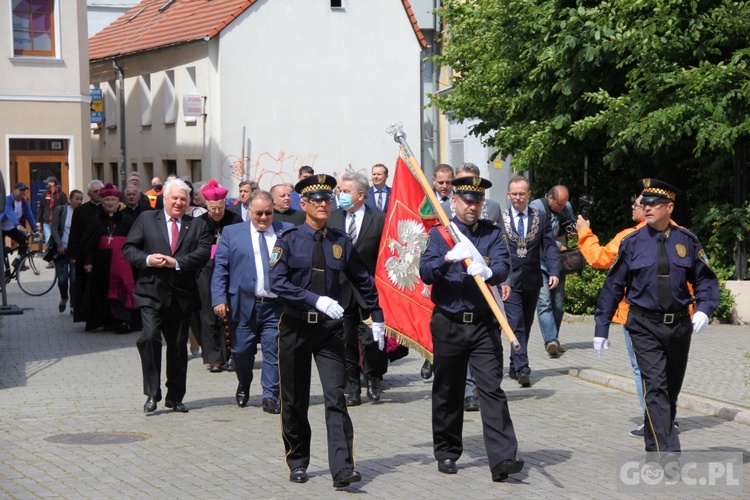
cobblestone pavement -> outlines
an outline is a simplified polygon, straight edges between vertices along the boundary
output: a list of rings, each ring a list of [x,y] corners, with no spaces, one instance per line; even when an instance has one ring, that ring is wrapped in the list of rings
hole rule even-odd
[[[592,319],[567,317],[560,337],[570,350],[556,360],[546,358],[538,329],[533,330],[530,351],[533,388],[522,389],[512,380],[503,381],[520,444],[519,456],[527,461],[525,470],[505,483],[492,483],[487,465],[479,413],[465,413],[464,448],[457,475],[438,474],[432,451],[430,416],[431,382],[420,379],[421,357],[413,354],[391,365],[380,404],[366,403],[350,410],[355,425],[357,466],[364,481],[345,489],[334,491],[327,466],[321,390],[316,378],[313,382],[310,416],[313,434],[310,482],[302,485],[289,483],[278,417],[260,410],[259,372],[247,408],[237,408],[233,397],[237,382],[233,373],[209,374],[198,358],[190,360],[186,401],[191,410],[187,415],[165,411],[162,404],[152,416],[143,414],[140,364],[135,344],[138,334],[87,333],[66,313],[57,313],[57,290],[41,298],[25,297],[14,284],[9,286],[9,303],[23,307],[24,315],[0,317],[0,497],[7,498],[212,498],[233,496],[251,498],[328,498],[334,495],[365,494],[374,498],[494,498],[509,495],[537,498],[598,498],[627,497],[617,489],[617,453],[642,451],[644,443],[627,435],[639,423],[639,412],[619,327],[613,327],[611,348],[598,360],[591,349]],[[746,383],[749,361],[745,359],[747,327],[713,325],[695,339],[679,414],[683,451],[742,451],[744,478],[750,478],[749,426],[742,423],[750,405]],[[66,444],[58,442],[63,434],[92,444]],[[744,480],[740,498],[750,494],[750,479]],[[127,441],[119,445],[108,441],[108,432]],[[697,487],[692,496],[704,498],[709,494]]]

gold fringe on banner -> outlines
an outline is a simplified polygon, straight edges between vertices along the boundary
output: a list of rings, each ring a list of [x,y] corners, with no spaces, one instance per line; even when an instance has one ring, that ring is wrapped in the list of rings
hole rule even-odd
[[[417,343],[414,340],[395,329],[386,325],[385,328],[386,335],[396,340],[401,345],[403,345],[410,349],[414,350],[427,359],[431,363],[433,363],[433,354]],[[372,327],[372,322],[371,317],[363,321],[368,327]]]

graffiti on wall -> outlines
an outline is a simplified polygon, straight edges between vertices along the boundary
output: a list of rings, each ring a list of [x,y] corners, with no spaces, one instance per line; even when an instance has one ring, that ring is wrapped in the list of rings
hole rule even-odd
[[[244,179],[250,179],[256,181],[262,189],[269,189],[276,184],[287,183],[295,184],[297,180],[298,170],[301,166],[307,165],[314,168],[318,155],[314,154],[304,155],[288,155],[283,150],[275,155],[269,152],[263,152],[254,159],[248,156],[230,155],[224,158],[223,163],[222,178],[229,181],[227,185],[237,184]],[[369,181],[369,171],[363,168],[355,170],[350,163],[343,171],[362,173]],[[337,177],[340,171],[322,171],[321,173],[328,173]]]
[[[248,156],[232,155],[225,157],[223,161],[222,178],[238,182],[244,179],[253,179],[264,189],[268,189],[275,184],[296,182],[298,169],[305,164],[315,168],[316,154],[302,155],[290,155],[283,151],[277,153],[263,152],[254,159]]]

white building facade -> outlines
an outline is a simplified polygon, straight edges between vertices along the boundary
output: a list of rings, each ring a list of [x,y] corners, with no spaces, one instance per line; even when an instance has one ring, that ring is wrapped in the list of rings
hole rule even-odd
[[[178,30],[181,14],[193,19],[201,13],[180,12],[180,3],[145,1],[91,39],[90,65],[92,86],[102,88],[105,109],[103,126],[92,131],[93,168],[91,175],[107,181],[122,179],[123,171],[139,171],[147,184],[151,176],[173,173],[192,176],[193,180],[216,178],[235,195],[239,180],[254,179],[265,189],[282,182],[296,182],[298,167],[310,164],[317,172],[334,174],[346,169],[368,172],[376,162],[394,166],[399,147],[385,131],[392,122],[403,122],[405,130],[414,132],[414,148],[420,147],[420,63],[425,45],[407,0],[366,0],[335,2],[328,0],[247,0],[228,17],[197,27],[190,33],[192,39],[174,43],[154,29],[139,35],[154,42],[126,45],[129,27],[135,30],[139,21]],[[125,111],[124,128],[121,114],[119,68],[124,81]],[[189,116],[188,108],[197,106],[198,116]],[[123,128],[125,132],[124,156],[121,152]],[[157,12],[159,4],[168,8]]]

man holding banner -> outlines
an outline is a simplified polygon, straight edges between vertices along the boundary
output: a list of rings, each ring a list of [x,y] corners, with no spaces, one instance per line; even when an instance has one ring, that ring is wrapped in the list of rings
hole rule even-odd
[[[477,177],[465,177],[452,180],[456,214],[451,224],[460,240],[454,247],[446,227],[436,226],[429,231],[429,242],[420,259],[419,274],[424,283],[432,286],[431,300],[435,305],[430,323],[433,344],[434,378],[432,393],[432,415],[434,451],[440,473],[452,474],[457,472],[456,460],[462,455],[463,399],[468,365],[471,369],[478,389],[485,442],[493,481],[503,481],[511,474],[521,472],[524,461],[516,458],[517,442],[505,393],[501,388],[503,355],[499,324],[473,277],[478,275],[489,285],[498,285],[507,278],[510,267],[510,258],[504,242],[502,229],[491,222],[480,219],[485,190],[492,186],[488,180]],[[466,270],[461,263],[466,259],[472,259]]]

